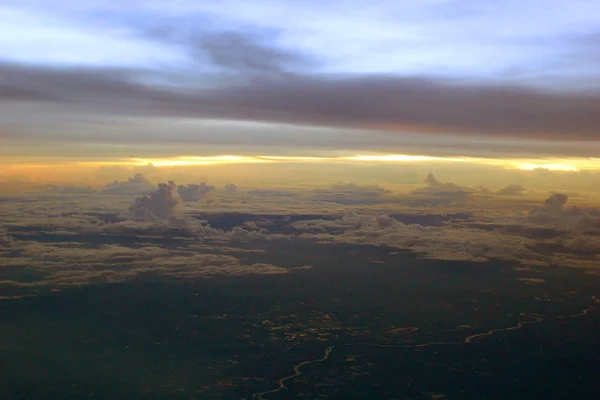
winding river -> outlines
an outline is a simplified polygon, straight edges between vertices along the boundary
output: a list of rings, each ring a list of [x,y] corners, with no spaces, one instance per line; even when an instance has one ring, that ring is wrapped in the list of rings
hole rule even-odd
[[[322,357],[318,359],[305,361],[299,363],[293,366],[293,374],[281,378],[276,381],[277,387],[271,390],[263,392],[255,393],[252,397],[258,400],[265,400],[265,396],[275,393],[288,388],[285,383],[287,381],[302,375],[301,368],[307,365],[326,361],[336,347],[341,347],[366,346],[382,348],[419,348],[432,346],[468,344],[473,342],[493,335],[502,332],[517,330],[528,324],[533,324],[540,323],[552,317],[544,317],[536,313],[519,313],[522,317],[531,319],[526,321],[522,321],[513,326],[495,329],[489,331],[468,336],[463,341],[447,341],[429,342],[418,344],[387,344],[365,343],[352,343],[341,345],[332,345],[326,348]],[[593,303],[585,309],[577,313],[569,315],[553,317],[557,319],[574,318],[585,316],[590,312],[595,309],[600,300],[600,296],[592,296]]]

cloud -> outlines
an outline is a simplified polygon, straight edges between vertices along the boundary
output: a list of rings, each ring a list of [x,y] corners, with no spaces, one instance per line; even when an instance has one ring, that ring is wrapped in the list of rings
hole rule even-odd
[[[46,185],[45,189],[49,191],[60,193],[69,194],[85,194],[92,193],[95,191],[89,186],[75,186],[71,185],[67,186]]]
[[[549,198],[545,200],[543,208],[551,212],[559,213],[564,211],[566,204],[568,200],[568,195],[561,193],[553,193]]]
[[[600,209],[591,207],[567,206],[568,196],[563,193],[552,193],[544,202],[541,207],[536,207],[529,211],[528,220],[535,223],[546,225],[551,225],[569,234],[585,234],[600,235]]]
[[[465,192],[463,188],[453,183],[443,183],[437,180],[432,173],[429,173],[425,179],[424,182],[427,186],[424,188],[417,189],[418,192],[447,193]]]
[[[516,195],[521,194],[526,190],[522,185],[516,184],[510,184],[505,187],[497,191],[496,194],[503,195]]]
[[[319,227],[322,233],[312,233],[305,236],[325,241],[384,246],[417,252],[429,258],[448,260],[485,261],[492,259],[509,260],[537,264],[544,261],[542,256],[528,249],[527,245],[534,242],[517,236],[494,232],[488,232],[464,228],[459,226],[455,227],[448,226],[440,227],[403,224],[386,215],[370,215],[350,213],[335,221],[304,221],[293,224],[297,229],[317,231]]]
[[[293,192],[287,190],[273,189],[256,189],[248,191],[248,194],[254,196],[259,196],[263,197],[267,196],[284,197],[291,197],[295,195]]]
[[[274,29],[214,30],[198,24],[191,25],[174,21],[162,15],[158,22],[152,21],[148,24],[142,24],[138,27],[139,35],[145,39],[176,46],[183,50],[196,65],[204,67],[208,64],[226,73],[232,72],[247,75],[281,74],[293,69],[314,66],[316,60],[305,54],[276,45],[282,29]]]
[[[597,128],[600,124],[600,93],[592,91],[564,91],[439,78],[378,75],[354,75],[350,76],[293,74],[283,80],[269,75],[243,83],[232,80],[207,89],[192,84],[184,90],[168,86],[148,83],[150,79],[154,81],[168,80],[161,72],[107,68],[46,68],[0,63],[0,74],[5,78],[0,85],[0,99],[13,104],[27,102],[48,102],[86,108],[90,112],[116,115],[206,118],[221,120],[256,121],[301,125],[372,129],[401,133],[409,131],[421,134],[443,134],[522,139],[544,139],[556,141],[594,141],[600,138]],[[25,123],[28,114],[23,114],[19,123]],[[238,61],[222,61],[235,65]],[[188,79],[198,81],[199,75]]]
[[[117,181],[110,183],[105,186],[103,190],[105,193],[118,194],[137,194],[146,193],[152,189],[153,185],[140,173],[136,173],[134,177],[130,178],[126,181]]]
[[[176,205],[180,203],[181,199],[177,194],[177,186],[174,182],[170,181],[167,183],[160,183],[157,190],[147,195],[145,194],[135,199],[134,203],[129,209],[129,218],[133,220],[151,220],[157,218],[167,218],[171,216]]]
[[[558,202],[563,207],[537,207],[528,214],[523,212],[511,213],[511,208],[500,207],[484,213],[480,210],[473,215],[441,220],[439,224],[417,224],[413,222],[400,222],[399,217],[407,221],[418,221],[418,219],[366,211],[348,212],[340,218],[293,221],[292,226],[303,233],[300,237],[311,238],[325,242],[337,242],[383,246],[413,251],[425,257],[444,260],[463,260],[483,262],[491,260],[504,260],[529,265],[547,266],[554,265],[584,268],[598,268],[597,253],[600,249],[600,209],[565,206],[562,196],[555,196],[549,203]],[[428,181],[431,186],[445,185],[433,177]]]
[[[8,233],[6,229],[2,228],[0,228],[0,249],[12,247],[13,241],[11,237]]]
[[[439,187],[443,186],[443,184],[437,180],[431,172],[427,175],[427,176],[424,181],[424,183],[431,187]]]
[[[387,189],[383,188],[376,184],[374,185],[360,185],[352,183],[343,183],[339,182],[341,183],[336,183],[331,186],[331,190],[339,192],[363,193],[377,195],[384,194],[388,194],[392,192]]]
[[[542,206],[534,207],[529,213],[529,221],[545,224],[548,223],[553,223],[559,225],[564,225],[564,221],[566,206],[568,199],[568,195],[561,193],[553,193],[543,202]]]
[[[588,252],[597,256],[600,255],[600,237],[595,235],[591,236],[579,236],[569,237],[562,240],[562,245],[567,249]]]
[[[198,249],[168,249],[163,246],[143,246],[134,248],[115,244],[90,248],[78,243],[50,243],[24,242],[19,245],[20,257],[6,257],[1,259],[3,266],[25,271],[26,280],[19,279],[18,274],[8,280],[0,280],[0,286],[3,290],[7,287],[17,288],[27,293],[43,287],[61,287],[124,281],[140,276],[157,275],[186,279],[194,279],[222,275],[249,275],[254,274],[269,275],[290,273],[290,270],[267,263],[245,263],[238,258],[228,254],[214,254],[210,247]],[[33,280],[26,273],[36,272]]]
[[[229,183],[230,184],[226,184],[223,190],[227,193],[234,193],[237,191],[237,187],[235,184]]]
[[[518,280],[523,282],[527,284],[541,284],[546,282],[546,280],[538,278],[518,278]]]
[[[436,204],[443,204],[454,201],[465,199],[472,191],[450,182],[444,183],[437,180],[432,173],[429,173],[424,181],[425,185],[426,186],[415,189],[412,193],[413,195],[426,196],[422,199],[423,205],[431,203]],[[434,198],[433,200],[429,199],[430,197]]]
[[[352,183],[345,183],[340,182],[333,184],[330,188],[324,189],[314,189],[316,199],[319,201],[331,202],[341,204],[374,204],[394,201],[391,191],[377,185],[360,185]]]
[[[205,56],[216,66],[229,70],[247,73],[281,73],[293,66],[307,66],[312,64],[307,57],[295,52],[275,47],[262,37],[240,32],[223,32],[213,33],[203,32],[187,38],[187,49],[194,57]]]
[[[248,230],[241,227],[235,227],[229,232],[225,234],[234,239],[239,239],[246,240],[254,238],[258,238],[265,237],[264,231],[262,229],[256,230]],[[248,227],[248,225],[245,226]]]
[[[205,183],[197,184],[180,185],[177,187],[177,191],[182,200],[190,202],[197,201],[201,199],[210,192],[215,190],[215,186],[210,186]]]
[[[397,221],[393,218],[392,218],[387,215],[380,215],[376,217],[376,219],[377,225],[382,228],[388,228],[393,226],[397,224]]]
[[[32,268],[43,273],[43,280],[32,284],[25,282],[1,284],[28,290],[46,287],[116,281],[155,273],[182,278],[206,277],[221,274],[288,273],[271,264],[272,260],[252,257],[250,262],[220,257],[250,251],[266,254],[260,244],[270,240],[289,239],[292,244],[298,239],[304,243],[347,243],[378,246],[411,251],[422,257],[443,260],[464,260],[481,262],[500,260],[529,265],[555,265],[585,268],[599,268],[600,209],[571,205],[556,195],[529,213],[530,199],[519,198],[514,201],[488,201],[495,196],[473,196],[466,205],[441,207],[437,210],[409,207],[400,202],[351,205],[328,204],[325,208],[313,190],[296,190],[292,198],[245,196],[243,204],[233,205],[232,196],[221,195],[218,214],[211,210],[185,215],[192,207],[185,207],[177,218],[171,218],[178,200],[176,184],[160,184],[154,193],[136,199],[131,211],[132,219],[114,218],[123,208],[124,197],[97,193],[91,196],[53,195],[32,195],[7,199],[0,208],[0,223],[9,230],[2,236],[12,236],[11,247],[0,251],[0,265],[19,269]],[[362,193],[380,199],[397,198],[382,186],[338,183],[324,189],[333,193],[349,192],[357,197]],[[430,176],[427,186],[442,188],[449,184]],[[545,206],[556,202],[562,206]],[[235,249],[236,244],[246,250]]]

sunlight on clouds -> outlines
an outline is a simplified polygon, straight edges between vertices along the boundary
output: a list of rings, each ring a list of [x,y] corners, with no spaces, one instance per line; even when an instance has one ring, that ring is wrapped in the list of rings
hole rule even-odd
[[[513,165],[515,168],[526,171],[529,171],[537,169],[546,169],[552,171],[558,171],[575,172],[583,170],[600,170],[600,159],[596,158],[574,158],[570,159],[534,160],[515,161]]]
[[[408,162],[415,161],[413,162],[422,161],[457,161],[462,162],[469,161],[469,158],[450,158],[436,157],[420,155],[403,155],[392,154],[388,155],[363,155],[347,157],[343,158],[352,161],[387,161],[394,162],[392,161]]]
[[[268,155],[222,155],[200,156],[182,156],[167,158],[125,158],[101,161],[82,161],[66,164],[72,164],[82,166],[124,166],[133,167],[151,164],[157,167],[167,167],[240,164],[271,163],[328,163],[332,162],[405,164],[444,163],[456,163],[493,166],[502,168],[529,171],[540,169],[555,171],[575,172],[585,170],[600,170],[600,158],[540,159],[508,159],[461,157],[439,157],[423,155],[389,154],[364,154],[345,156],[290,156]],[[50,160],[45,163],[18,164],[21,168],[33,167],[38,168],[57,166]],[[18,167],[15,163],[11,167]]]
[[[185,166],[204,165],[227,164],[252,163],[262,163],[273,162],[267,158],[247,156],[225,155],[218,155],[216,156],[183,156],[167,159],[151,159],[137,158],[131,160],[131,165],[144,165],[151,164],[157,167],[166,166]]]
[[[272,161],[276,161],[285,162],[285,161],[292,162],[319,162],[333,160],[336,158],[328,157],[316,157],[294,156],[257,156],[261,159]]]
[[[129,167],[142,166],[151,164],[155,167],[177,167],[228,164],[261,163],[266,163],[273,162],[273,160],[261,157],[228,155],[218,155],[214,156],[181,156],[177,157],[160,159],[146,158],[137,158],[125,159],[117,161],[105,161],[79,162],[75,164],[82,166],[124,166]]]
[[[295,156],[262,154],[252,155],[230,154],[195,156],[128,158],[117,157],[91,160],[67,160],[56,157],[31,158],[25,162],[14,159],[0,159],[0,182],[15,181],[27,181],[31,183],[66,182],[102,187],[107,182],[117,179],[122,180],[143,169],[145,174],[153,174],[153,182],[170,179],[169,177],[195,176],[199,174],[215,181],[223,182],[238,181],[240,176],[264,184],[287,184],[304,181],[345,181],[377,183],[377,179],[386,179],[391,174],[404,174],[404,182],[419,182],[418,176],[434,171],[446,171],[455,182],[501,186],[511,182],[521,183],[520,179],[525,179],[523,185],[530,188],[539,185],[529,180],[535,171],[554,171],[553,180],[562,179],[562,187],[589,188],[583,175],[575,180],[574,173],[600,171],[600,158],[524,159],[508,159],[457,157],[440,157],[424,155],[389,154],[342,154],[333,152],[322,156]],[[471,171],[487,171],[484,177]],[[365,166],[371,172],[363,173]],[[381,175],[377,178],[374,171]]]
[[[555,163],[549,164],[537,164],[525,163],[518,166],[519,169],[529,171],[537,169],[546,169],[552,171],[569,171],[574,172],[580,170],[576,166],[564,164],[559,164]]]
[[[482,158],[460,157],[436,157],[421,155],[358,155],[360,156],[343,157],[343,159],[351,161],[382,162],[457,162],[496,166],[511,169],[517,169],[526,171],[530,171],[538,169],[545,169],[551,171],[556,171],[575,172],[583,170],[600,170],[600,159],[596,158],[547,159],[504,159]]]

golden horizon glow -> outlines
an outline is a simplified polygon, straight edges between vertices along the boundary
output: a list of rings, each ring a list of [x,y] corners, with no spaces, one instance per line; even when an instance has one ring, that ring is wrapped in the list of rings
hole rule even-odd
[[[462,162],[469,161],[470,159],[466,157],[439,157],[420,155],[408,155],[391,154],[387,155],[361,155],[346,157],[342,158],[346,160],[357,161],[365,161],[388,162],[408,162],[431,161],[439,161]]]
[[[138,166],[151,164],[157,167],[170,166],[184,166],[226,164],[261,163],[300,162],[363,162],[386,163],[423,163],[427,162],[440,163],[467,163],[496,166],[508,169],[516,169],[526,171],[532,171],[538,169],[545,169],[551,171],[575,172],[587,169],[591,170],[600,169],[600,159],[591,158],[587,159],[576,158],[570,159],[503,159],[468,157],[442,157],[422,155],[388,154],[382,155],[323,156],[321,157],[261,155],[253,156],[220,155],[210,156],[184,156],[161,159],[154,159],[136,158],[125,162]]]
[[[311,162],[326,161],[335,159],[337,157],[320,157],[298,156],[268,156],[263,155],[259,156],[256,156],[262,159],[273,161],[285,161],[296,162],[294,161]]]
[[[531,171],[537,169],[546,169],[552,171],[559,171],[576,172],[581,170],[574,165],[560,164],[552,163],[554,164],[536,164],[526,163],[518,166],[519,169],[526,171]]]
[[[70,162],[63,159],[55,162],[46,159],[45,163],[38,160],[30,163],[8,164],[8,170],[23,170],[78,166],[98,167],[103,166],[113,166],[136,167],[150,165],[157,167],[184,167],[213,165],[279,163],[327,163],[331,162],[370,163],[436,163],[468,163],[476,165],[483,165],[494,166],[506,169],[529,171],[540,169],[552,171],[575,172],[585,170],[600,170],[600,158],[528,159],[508,159],[465,157],[450,157],[419,155],[393,154],[360,154],[356,155],[316,156],[243,155],[230,155],[190,156],[191,155],[163,158],[125,158],[102,161],[74,161]]]
[[[346,157],[343,159],[359,161],[380,162],[454,162],[469,163],[502,167],[508,169],[516,169],[526,171],[532,171],[538,169],[543,169],[551,171],[576,172],[583,170],[600,170],[600,158],[577,158],[555,159],[502,159],[488,158],[466,157],[439,157],[419,155],[365,155]]]
[[[182,156],[164,159],[153,159],[137,158],[131,160],[133,165],[146,165],[151,164],[157,167],[170,166],[168,167],[179,166],[185,166],[225,164],[256,163],[263,163],[272,162],[271,160],[265,159],[255,156],[220,155],[219,155],[213,156]]]

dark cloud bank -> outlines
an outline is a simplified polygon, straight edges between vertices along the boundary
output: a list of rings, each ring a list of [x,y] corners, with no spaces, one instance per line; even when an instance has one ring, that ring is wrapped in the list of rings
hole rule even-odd
[[[202,57],[219,70],[208,81],[207,76],[184,73],[175,77],[178,85],[151,84],[149,80],[172,82],[174,74],[148,70],[132,70],[108,68],[52,68],[0,63],[0,103],[39,102],[93,107],[94,112],[121,115],[184,117],[267,122],[306,125],[376,129],[393,132],[441,133],[533,139],[594,141],[600,139],[600,93],[591,90],[565,91],[469,80],[383,75],[328,75],[300,72],[312,60],[274,47],[261,38],[230,32],[183,37],[161,30],[147,37],[186,47],[194,60]],[[209,86],[198,86],[197,82],[217,82]]]

